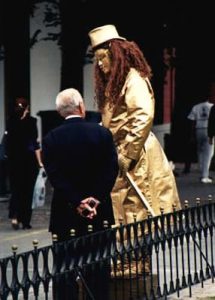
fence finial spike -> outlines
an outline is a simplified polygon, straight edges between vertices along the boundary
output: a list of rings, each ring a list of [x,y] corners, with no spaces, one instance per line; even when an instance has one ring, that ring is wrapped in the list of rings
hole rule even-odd
[[[200,197],[196,197],[196,205],[199,206],[200,204]]]
[[[52,237],[53,242],[57,242],[58,240],[58,235],[57,234],[53,234]]]
[[[109,226],[109,222],[106,220],[104,220],[103,222],[103,226],[106,230]]]
[[[160,209],[161,214],[164,214],[164,208],[162,206]]]
[[[184,203],[185,208],[188,208],[189,206],[189,201],[187,200],[185,200]]]
[[[119,223],[122,227],[123,223],[123,218],[121,216],[119,219]]]
[[[88,232],[90,233],[93,232],[93,225],[89,224],[87,228],[88,228]]]
[[[11,248],[13,253],[15,256],[18,249],[18,246],[16,245],[12,245],[12,246]]]
[[[176,203],[173,203],[172,208],[174,213],[176,210],[176,206],[177,208]]]
[[[36,247],[37,249],[39,242],[36,238],[35,241],[34,239],[32,243],[35,249]]]
[[[210,193],[208,196],[208,200],[210,203],[213,199],[212,195]]]
[[[70,235],[71,237],[75,237],[76,233],[75,229],[71,229],[70,231]]]

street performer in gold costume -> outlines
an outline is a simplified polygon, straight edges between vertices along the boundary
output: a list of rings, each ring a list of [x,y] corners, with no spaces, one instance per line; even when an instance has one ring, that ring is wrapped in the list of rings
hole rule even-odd
[[[120,170],[111,194],[116,226],[120,223],[126,224],[134,222],[134,216],[136,216],[136,221],[142,221],[148,217],[147,210],[153,212],[153,216],[161,214],[161,210],[165,213],[173,211],[173,206],[177,209],[181,208],[174,175],[166,156],[158,140],[151,130],[153,125],[155,101],[152,87],[150,81],[152,74],[151,69],[142,52],[135,42],[127,40],[119,35],[114,25],[105,25],[94,29],[89,32],[90,39],[95,58],[95,95],[97,104],[102,116],[102,125],[111,130],[118,154],[118,161]],[[146,255],[138,264],[139,268],[144,269],[146,273],[150,273],[150,263],[149,256]],[[129,269],[128,265],[125,269],[124,275],[129,275],[130,271],[135,274],[135,263]],[[119,262],[117,276],[121,276],[122,268]],[[137,193],[137,189],[143,195],[144,203]],[[132,179],[133,185],[128,179],[128,175]]]
[[[147,210],[138,196],[135,190],[126,179],[126,173],[128,172],[154,212],[154,215],[160,215],[161,209],[166,213],[171,212],[174,204],[177,210],[181,208],[174,175],[164,152],[159,142],[151,130],[153,125],[155,101],[152,87],[150,83],[150,79],[152,75],[150,67],[141,51],[135,42],[127,40],[119,35],[114,25],[105,25],[94,29],[89,32],[92,47],[95,57],[95,91],[97,104],[102,116],[102,125],[110,129],[113,135],[115,144],[117,147],[119,164],[121,172],[119,174],[112,192],[112,200],[116,224],[119,224],[119,220],[122,220],[123,224],[134,222],[134,213],[137,221],[143,220],[147,218]]]

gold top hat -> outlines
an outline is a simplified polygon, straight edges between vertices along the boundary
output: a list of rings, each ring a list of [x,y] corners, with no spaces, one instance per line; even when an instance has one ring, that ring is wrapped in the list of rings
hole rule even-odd
[[[119,36],[115,26],[113,25],[103,25],[105,26],[98,27],[94,29],[89,32],[89,36],[91,41],[91,44],[92,48],[93,48],[105,42],[114,39],[116,39],[127,40],[123,37]]]

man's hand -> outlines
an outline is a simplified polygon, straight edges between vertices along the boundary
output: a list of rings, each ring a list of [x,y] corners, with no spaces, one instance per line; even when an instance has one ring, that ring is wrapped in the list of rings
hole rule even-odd
[[[101,203],[98,200],[92,197],[88,197],[81,201],[80,205],[77,208],[78,213],[83,217],[90,219],[93,219],[97,214],[97,206]]]

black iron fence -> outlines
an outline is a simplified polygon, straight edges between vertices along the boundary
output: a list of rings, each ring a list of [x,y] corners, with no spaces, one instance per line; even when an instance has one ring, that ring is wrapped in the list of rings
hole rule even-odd
[[[162,215],[153,218],[149,216],[147,220],[130,224],[111,228],[104,227],[104,230],[98,233],[89,232],[87,236],[77,238],[74,231],[71,231],[71,240],[62,243],[58,242],[55,235],[53,244],[39,249],[37,241],[34,241],[34,249],[25,253],[17,254],[14,246],[14,254],[0,260],[0,300],[13,299],[53,299],[53,290],[60,282],[69,283],[75,279],[79,290],[79,299],[104,299],[96,297],[94,287],[98,290],[103,287],[98,286],[98,274],[106,270],[105,280],[108,284],[109,300],[166,299],[168,295],[175,293],[179,296],[181,291],[185,288],[189,289],[189,294],[192,298],[192,287],[199,282],[204,286],[204,281],[210,278],[214,282],[214,252],[215,203],[211,202],[201,206],[197,201],[196,207],[186,207],[182,210]],[[94,229],[89,227],[89,231]]]

